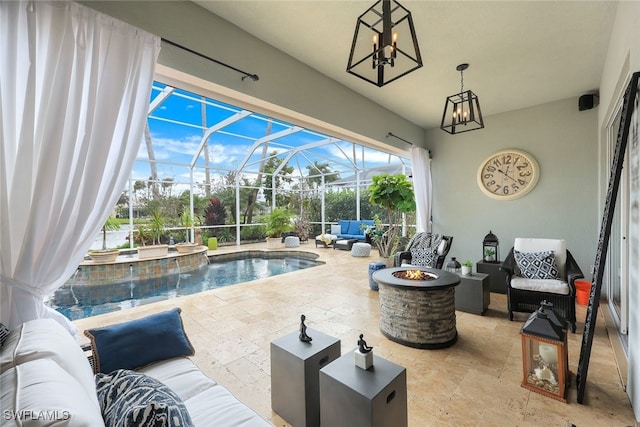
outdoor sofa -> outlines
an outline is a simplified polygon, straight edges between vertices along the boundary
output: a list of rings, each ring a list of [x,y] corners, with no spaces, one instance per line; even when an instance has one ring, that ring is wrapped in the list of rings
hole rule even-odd
[[[88,331],[87,335],[91,336],[93,353],[89,358],[68,331],[53,319],[38,319],[24,323],[6,336],[0,350],[1,406],[3,410],[3,426],[40,425],[94,426],[115,425],[159,425],[169,417],[173,421],[171,425],[192,426],[228,426],[259,427],[271,425],[230,393],[227,389],[205,375],[189,358],[193,350],[182,328],[179,308],[134,321]]]
[[[370,242],[368,231],[369,228],[373,228],[374,224],[374,220],[339,220],[337,225],[331,225],[331,234],[336,236],[338,240],[350,240],[354,239],[363,242]]]

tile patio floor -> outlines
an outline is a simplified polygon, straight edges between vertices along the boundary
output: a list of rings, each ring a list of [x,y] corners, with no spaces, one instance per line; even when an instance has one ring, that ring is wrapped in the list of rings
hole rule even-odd
[[[315,247],[312,240],[298,249],[318,253],[325,265],[264,279],[80,320],[74,322],[80,330],[129,320],[177,306],[181,307],[186,331],[196,350],[194,360],[204,372],[229,389],[239,398],[277,426],[289,426],[271,410],[269,345],[272,340],[298,329],[300,314],[306,314],[308,326],[340,339],[343,353],[355,348],[359,333],[363,333],[368,344],[373,346],[375,354],[407,368],[409,426],[568,426],[637,426],[628,398],[622,387],[603,317],[599,314],[588,373],[584,406],[576,402],[577,393],[574,379],[565,404],[519,387],[522,377],[520,327],[529,315],[517,314],[514,322],[507,320],[505,295],[492,293],[488,312],[482,316],[457,311],[458,342],[450,348],[439,350],[422,350],[406,347],[386,339],[379,331],[379,304],[377,292],[371,291],[368,285],[368,263],[379,260],[375,250],[370,258],[354,258],[346,251]],[[585,308],[579,305],[577,334],[570,334],[568,343],[570,371],[575,380],[585,315]],[[266,243],[220,248],[210,254],[251,249],[266,249]]]

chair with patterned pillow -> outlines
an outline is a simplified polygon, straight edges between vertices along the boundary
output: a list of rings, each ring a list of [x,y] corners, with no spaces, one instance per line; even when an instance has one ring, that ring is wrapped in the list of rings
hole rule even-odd
[[[500,268],[506,273],[507,289],[508,311],[509,320],[513,320],[513,312],[519,312],[532,313],[540,307],[540,303],[545,300],[553,305],[554,310],[564,317],[571,327],[572,332],[576,331],[575,290],[574,280],[584,277],[582,271],[566,246],[566,241],[562,239],[516,238],[512,249]]]
[[[439,234],[433,234],[429,232],[421,232],[415,234],[408,243],[405,250],[396,253],[394,259],[394,266],[397,267],[409,265],[419,267],[425,267],[441,269],[444,263],[447,254],[450,250],[453,238],[452,236],[443,236]]]

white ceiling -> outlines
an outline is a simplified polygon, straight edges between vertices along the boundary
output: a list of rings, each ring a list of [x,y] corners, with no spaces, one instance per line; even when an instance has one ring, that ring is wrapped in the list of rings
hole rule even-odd
[[[198,4],[320,72],[416,124],[429,129],[439,126],[446,97],[460,91],[460,73],[454,68],[461,63],[469,63],[470,67],[464,74],[465,89],[471,89],[479,98],[482,111],[485,116],[597,92],[618,1],[447,1],[401,0],[401,4],[412,12],[424,66],[400,79],[380,88],[345,72],[357,18],[375,1],[299,0],[295,1],[277,0],[209,1],[195,0]]]

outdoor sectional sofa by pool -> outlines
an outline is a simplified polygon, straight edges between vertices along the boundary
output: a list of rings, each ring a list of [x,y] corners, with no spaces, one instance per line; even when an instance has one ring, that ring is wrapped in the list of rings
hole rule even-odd
[[[337,225],[331,225],[331,234],[336,236],[340,240],[347,240],[354,239],[362,242],[369,241],[369,237],[366,228],[374,226],[374,220],[339,220]]]
[[[181,426],[228,426],[259,427],[272,425],[232,395],[227,389],[205,375],[189,358],[193,350],[182,327],[179,308],[137,320],[85,332],[92,340],[93,364],[68,331],[53,319],[38,319],[27,322],[10,332],[0,349],[1,406],[3,410],[3,426],[44,425],[92,426],[117,425],[157,425],[152,422],[169,417]]]

